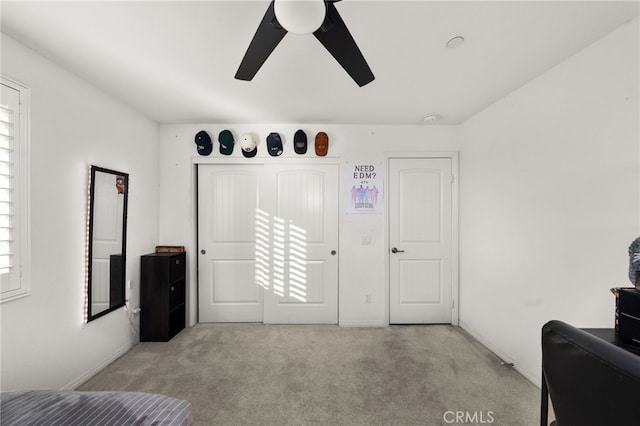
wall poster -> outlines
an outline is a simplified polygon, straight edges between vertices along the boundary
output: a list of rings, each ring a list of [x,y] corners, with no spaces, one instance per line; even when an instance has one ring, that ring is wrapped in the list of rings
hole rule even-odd
[[[346,184],[347,204],[346,213],[353,213],[357,214],[366,213],[383,213],[383,175],[379,164],[363,162],[364,163],[346,163]]]

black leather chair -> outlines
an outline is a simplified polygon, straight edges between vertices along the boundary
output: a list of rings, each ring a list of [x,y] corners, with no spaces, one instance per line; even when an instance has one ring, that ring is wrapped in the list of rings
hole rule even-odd
[[[640,357],[598,337],[560,321],[550,321],[542,327],[542,384],[541,425],[547,425],[548,394],[551,400],[555,414],[557,426],[633,426],[640,426]]]

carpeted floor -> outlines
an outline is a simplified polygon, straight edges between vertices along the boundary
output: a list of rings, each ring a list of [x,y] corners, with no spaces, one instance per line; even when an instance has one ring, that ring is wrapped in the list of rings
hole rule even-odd
[[[192,403],[196,425],[415,425],[486,424],[512,426],[539,424],[539,389],[510,367],[501,366],[499,359],[461,329],[443,325],[415,326],[395,326],[380,328],[350,328],[333,326],[238,324],[199,324],[183,331],[168,343],[142,343],[81,386],[79,390],[114,390],[153,392],[188,400]]]

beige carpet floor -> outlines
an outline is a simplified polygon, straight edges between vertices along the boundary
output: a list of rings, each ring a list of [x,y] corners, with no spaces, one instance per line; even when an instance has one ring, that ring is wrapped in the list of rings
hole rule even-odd
[[[412,425],[485,424],[512,426],[539,424],[539,389],[510,367],[503,366],[498,358],[461,329],[444,325],[355,328],[313,325],[199,324],[183,331],[168,343],[141,343],[80,387],[80,390],[114,390],[153,392],[188,400],[192,403],[196,425]]]

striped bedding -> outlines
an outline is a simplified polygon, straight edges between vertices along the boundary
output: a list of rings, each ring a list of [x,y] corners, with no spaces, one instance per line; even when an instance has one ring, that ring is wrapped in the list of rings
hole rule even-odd
[[[67,391],[18,391],[0,393],[0,425],[5,426],[17,425],[24,426],[75,426],[109,426],[128,425],[145,426],[149,425],[160,426],[188,426],[193,424],[190,402],[161,395],[136,392],[89,392]]]

